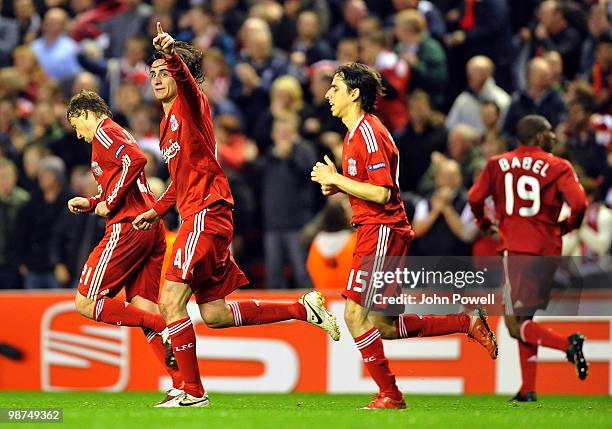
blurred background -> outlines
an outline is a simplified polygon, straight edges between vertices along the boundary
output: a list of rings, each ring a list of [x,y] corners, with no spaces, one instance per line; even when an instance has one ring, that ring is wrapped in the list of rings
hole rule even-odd
[[[345,126],[331,114],[324,97],[337,65],[358,60],[381,71],[386,91],[376,112],[392,133],[400,153],[400,185],[408,214],[417,236],[410,255],[496,255],[496,238],[481,236],[473,224],[465,194],[488,158],[515,147],[515,124],[524,114],[543,114],[556,129],[558,140],[554,152],[572,162],[588,195],[589,205],[582,228],[565,237],[563,253],[596,263],[609,253],[612,236],[611,145],[612,4],[608,1],[466,0],[148,0],[0,0],[0,289],[18,289],[0,292],[0,390],[160,390],[170,383],[137,331],[95,324],[74,313],[73,293],[86,257],[104,232],[104,219],[92,215],[71,216],[65,204],[73,195],[88,196],[98,193],[90,167],[90,145],[78,140],[65,118],[67,101],[82,88],[97,91],[110,103],[116,121],[131,132],[148,156],[146,170],[152,190],[161,195],[169,178],[158,145],[161,110],[151,95],[146,62],[151,53],[156,21],[177,38],[204,50],[205,91],[211,103],[220,162],[229,178],[236,203],[233,253],[255,288],[270,291],[237,291],[233,298],[296,299],[301,292],[290,290],[314,287],[324,290],[331,310],[340,318],[344,307],[338,293],[345,287],[355,241],[348,201],[340,194],[326,200],[308,177],[313,164],[327,154],[340,165]],[[219,391],[287,392],[291,391],[370,392],[375,387],[364,376],[361,359],[350,341],[330,342],[323,332],[297,322],[219,331],[204,328],[193,304],[189,307],[199,338],[198,354],[207,388]],[[490,317],[502,350],[497,362],[459,336],[387,344],[400,387],[410,393],[516,393],[520,370],[516,346],[499,317]],[[580,383],[560,352],[539,354],[539,393],[612,394],[611,317],[546,319],[547,326],[567,333],[579,330],[589,337],[586,348],[592,371],[587,383]],[[175,212],[165,218],[170,246],[179,220]],[[596,301],[609,308],[609,296],[594,295]],[[429,207],[449,206],[441,216]]]
[[[156,20],[179,40],[190,42],[205,52],[203,68],[207,77],[203,89],[211,101],[220,161],[229,178],[236,202],[234,254],[255,288],[344,288],[355,237],[349,223],[351,207],[341,195],[326,200],[308,177],[313,164],[327,154],[339,164],[346,128],[332,115],[324,98],[336,65],[357,60],[379,69],[387,92],[376,111],[393,135],[400,152],[400,188],[417,238],[410,251],[414,255],[495,255],[496,238],[480,236],[473,224],[465,194],[488,158],[515,147],[515,124],[524,114],[543,114],[557,131],[558,143],[553,152],[572,161],[590,199],[583,226],[565,239],[564,254],[594,258],[609,254],[612,233],[611,148],[612,3],[608,1],[412,0],[151,0],[96,1],[92,0],[0,0],[0,289],[74,288],[87,255],[103,234],[104,220],[93,215],[71,216],[65,206],[73,195],[89,196],[98,193],[90,168],[90,145],[78,140],[66,119],[67,100],[82,88],[97,91],[110,103],[116,121],[132,133],[149,158],[146,170],[152,188],[159,196],[169,178],[158,147],[160,109],[150,91],[146,61],[151,53]],[[440,215],[428,222],[431,203],[452,206],[462,225]],[[179,221],[176,212],[166,216],[169,244]]]

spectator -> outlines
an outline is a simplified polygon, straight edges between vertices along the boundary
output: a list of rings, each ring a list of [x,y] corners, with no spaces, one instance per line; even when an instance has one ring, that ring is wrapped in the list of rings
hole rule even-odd
[[[40,102],[35,105],[32,115],[32,127],[30,132],[27,137],[28,144],[37,144],[45,147],[49,147],[64,137],[65,133],[61,123],[56,118],[53,112],[52,105],[47,102]]]
[[[336,55],[337,61],[340,65],[353,62],[357,62],[359,58],[359,41],[355,38],[344,38],[339,41],[337,46]]]
[[[376,113],[391,132],[395,134],[402,131],[408,121],[408,113],[405,100],[410,76],[407,62],[391,51],[386,48],[385,35],[381,30],[360,37],[360,61],[378,70],[383,80],[385,95],[378,100]]]
[[[48,149],[40,145],[27,145],[23,151],[22,162],[22,173],[20,176],[19,186],[27,191],[31,195],[39,188],[37,183],[41,160],[51,154]]]
[[[581,227],[563,236],[563,256],[582,256],[587,260],[594,261],[601,257],[609,256],[612,243],[612,211],[603,203],[599,197],[597,182],[589,178],[584,178],[581,182],[587,196],[588,205],[585,214]]]
[[[240,129],[245,130],[245,121],[242,112],[234,102],[229,99],[230,77],[230,69],[222,52],[216,48],[211,48],[206,53],[203,59],[203,69],[206,79],[205,84],[201,87],[208,98],[210,103],[213,118],[222,115],[228,115],[235,116],[240,122]]]
[[[77,287],[81,271],[90,253],[103,237],[106,225],[105,219],[93,213],[84,213],[80,216],[69,216],[64,213],[59,217],[51,246],[52,250],[52,262],[55,266],[56,277],[64,278],[64,282],[59,282],[74,288]],[[73,169],[70,182],[71,190],[77,195],[88,197],[98,195],[98,186],[95,180],[90,167],[85,165],[80,165]],[[83,145],[82,141],[78,143]]]
[[[491,60],[484,56],[477,56],[470,59],[466,66],[466,70],[468,78],[468,87],[457,97],[452,106],[447,118],[446,125],[448,129],[454,128],[457,124],[462,123],[470,125],[480,132],[484,132],[484,127],[481,120],[480,111],[483,102],[488,101],[492,101],[500,108],[501,118],[504,118],[511,102],[511,98],[503,89],[496,85],[493,75],[495,66]]]
[[[38,181],[39,189],[32,193],[31,199],[25,207],[20,237],[21,257],[20,271],[25,277],[25,288],[29,289],[46,288],[56,288],[71,281],[66,265],[53,260],[53,255],[58,253],[53,247],[62,216],[70,216],[66,210],[66,204],[70,197],[65,187],[65,168],[62,160],[54,156],[49,156],[41,159],[38,175]]]
[[[562,57],[558,52],[554,51],[548,51],[542,56],[548,63],[550,67],[551,73],[551,86],[552,90],[556,92],[561,96],[563,96],[566,87],[568,83],[567,79],[563,76],[563,68]]]
[[[350,225],[350,206],[345,195],[340,194],[329,198],[321,214],[319,230],[316,234],[309,249],[306,266],[315,288],[319,290],[333,289],[337,291],[344,289],[347,276],[350,272],[353,253],[357,235]]]
[[[581,50],[580,71],[583,75],[589,73],[595,62],[595,58],[598,40],[602,34],[610,28],[610,22],[605,4],[597,4],[592,6],[589,15],[588,24],[589,34],[586,39],[582,42]]]
[[[100,92],[100,80],[94,74],[84,71],[76,75],[72,87],[71,94],[78,94],[82,90],[92,91],[98,93]]]
[[[336,63],[329,61],[322,61],[312,65],[310,69],[310,86],[309,84],[311,102],[304,107],[304,120],[301,134],[311,141],[318,142],[321,134],[330,131],[343,134],[346,129],[339,119],[332,116],[330,106],[325,97],[325,95],[329,88],[336,68]],[[322,160],[322,157],[317,158]]]
[[[14,160],[18,159],[26,144],[26,136],[28,123],[20,120],[17,115],[17,103],[15,98],[6,97],[0,99],[0,157],[4,156]]]
[[[400,190],[405,191],[416,191],[419,181],[430,165],[431,154],[436,151],[441,152],[446,151],[447,132],[443,122],[444,118],[439,112],[433,112],[427,93],[421,90],[415,90],[408,98],[409,121],[404,132],[397,141],[400,160]]]
[[[469,243],[476,237],[477,229],[474,225],[470,207],[467,202],[467,190],[462,186],[461,173],[458,162],[450,160],[445,160],[440,162],[436,168],[435,177],[435,189],[431,195],[417,204],[412,225],[417,238],[417,247],[420,255],[427,256],[465,256],[470,255],[470,248]]]
[[[545,0],[540,6],[538,13],[538,23],[534,32],[531,51],[532,55],[540,55],[545,52],[550,51],[558,51],[562,57],[565,68],[565,77],[570,80],[574,78],[579,69],[580,62],[581,36],[578,30],[570,26],[566,18],[566,10],[561,2],[554,0]]]
[[[297,26],[297,36],[293,44],[291,57],[293,63],[300,65],[310,65],[321,60],[333,59],[333,52],[327,41],[321,37],[320,30],[320,21],[315,12],[306,10],[302,12],[298,15]]]
[[[156,112],[148,105],[144,104],[139,104],[132,112],[128,119],[129,125],[129,129],[132,135],[137,142],[141,150],[151,152],[155,157],[158,163],[162,161],[162,155],[159,146],[159,133],[156,125],[153,120],[153,116]]]
[[[12,56],[12,52],[19,43],[19,28],[17,20],[0,15],[0,67],[4,67],[10,64]],[[2,8],[2,0],[0,0],[0,11]]]
[[[482,140],[483,144],[490,142],[498,142],[493,145],[496,146],[502,145],[505,147],[507,144],[507,136],[503,135],[501,129],[502,125],[501,118],[501,112],[498,106],[493,101],[487,101],[482,104],[481,111],[481,119],[484,129],[482,136]]]
[[[560,133],[560,140],[566,140],[565,143],[570,160],[574,163],[579,164],[585,176],[594,178],[601,184],[609,172],[609,168],[607,162],[607,155],[605,146],[599,144],[596,139],[596,131],[592,129],[590,123],[591,117],[595,112],[595,101],[592,95],[588,95],[580,92],[568,105],[568,118],[565,124],[563,133]]]
[[[301,116],[304,105],[302,89],[299,82],[295,77],[288,75],[284,75],[275,79],[270,90],[270,105],[264,112],[259,115],[256,122],[257,126],[254,135],[255,140],[260,151],[263,153],[272,145],[272,124],[276,118],[287,113],[299,117],[301,126]]]
[[[427,23],[420,13],[411,9],[407,9],[398,13],[395,18],[394,33],[398,40],[394,51],[410,65],[410,90],[421,89],[427,92],[431,98],[434,108],[439,109],[445,108],[446,98],[445,92],[448,79],[448,72],[445,53],[439,42],[431,37],[427,31]],[[429,2],[420,1],[419,5]]]
[[[341,40],[347,38],[357,38],[359,24],[368,14],[368,8],[366,4],[363,0],[348,0],[344,2],[342,9],[343,18],[331,31],[330,38],[332,42],[336,47]]]
[[[19,226],[20,218],[24,215],[23,211],[30,198],[29,194],[21,188],[17,187],[17,183],[18,173],[14,163],[7,159],[0,158],[0,220],[0,264],[0,289],[18,289],[22,288],[22,281],[19,269],[19,257],[16,244],[21,240]]]
[[[467,59],[479,55],[485,56],[491,59],[496,66],[495,71],[495,79],[503,88],[507,89],[511,87],[510,68],[513,56],[511,37],[511,29],[508,6],[506,0],[462,0],[460,10],[455,9],[447,14],[458,28],[445,36],[445,43],[455,54],[454,56],[463,62]]]
[[[38,35],[40,31],[42,19],[36,10],[34,5],[33,0],[14,0],[14,9],[15,17],[17,21],[19,29],[19,44],[23,44],[26,45],[32,42]]]
[[[529,114],[536,114],[544,116],[551,124],[554,128],[560,123],[565,113],[565,105],[563,100],[559,94],[552,90],[552,75],[549,63],[544,58],[534,58],[529,62],[527,75],[528,83],[527,91],[521,90],[514,94],[510,107],[506,116],[503,129],[505,133],[514,138],[516,125],[521,118]]]
[[[45,14],[42,27],[42,37],[39,38],[32,42],[32,48],[36,54],[39,63],[45,72],[60,83],[71,80],[81,69],[78,63],[77,58],[78,49],[76,42],[67,35],[68,14],[62,9],[58,8],[51,8]]]
[[[48,77],[40,66],[37,60],[36,55],[30,46],[22,45],[16,48],[13,52],[14,67],[27,81],[26,85],[23,91],[23,95],[32,103],[37,101],[40,95],[38,95],[40,87],[48,81]],[[31,114],[31,106],[29,111]]]
[[[595,57],[595,62],[588,76],[593,88],[597,104],[597,110],[602,113],[612,113],[612,30],[608,30],[601,35],[597,41]]]
[[[182,24],[188,28],[184,30],[177,35],[177,39],[189,42],[202,51],[206,52],[213,47],[220,49],[229,65],[234,65],[234,39],[215,23],[215,17],[213,11],[208,8],[200,6],[194,6],[185,14],[181,20]]]
[[[441,12],[435,4],[426,0],[394,0],[392,1],[396,14],[389,16],[386,22],[386,27],[393,27],[397,28],[397,19],[400,13],[408,9],[412,9],[417,10],[419,14],[425,18],[426,22],[426,27],[430,35],[441,42],[446,32],[446,24]]]
[[[240,172],[247,163],[254,162],[257,158],[259,151],[256,144],[241,133],[239,121],[237,117],[228,114],[218,116],[215,121],[215,134],[218,146],[217,147],[219,160],[221,165],[226,171],[229,170],[236,174]]]
[[[309,176],[312,166],[316,162],[315,153],[311,143],[301,140],[297,132],[299,119],[292,114],[275,118],[272,131],[274,145],[267,152],[261,162],[262,204],[264,232],[264,243],[267,287],[274,289],[285,288],[287,284],[283,272],[285,258],[289,258],[294,276],[293,286],[300,288],[310,288],[311,283],[305,268],[306,253],[300,241],[300,230],[313,215],[313,207],[314,191]]]
[[[266,110],[269,101],[268,94],[274,80],[278,77],[287,73],[288,69],[288,61],[287,56],[272,45],[272,37],[269,29],[265,23],[259,24],[255,28],[251,29],[252,24],[258,23],[254,17],[244,22],[241,38],[244,47],[239,56],[238,63],[235,67],[230,88],[230,97],[243,111],[247,125],[248,135],[254,135],[256,130],[256,120],[261,112]]]
[[[447,148],[448,156],[459,165],[462,178],[462,182],[467,189],[472,185],[476,172],[480,170],[481,162],[477,148],[476,148],[480,140],[480,134],[472,127],[466,124],[458,124],[448,133]],[[446,157],[438,152],[433,152],[431,156],[431,163],[428,169],[422,177],[417,188],[422,195],[430,194],[435,187],[435,176],[439,163],[446,160]]]
[[[123,52],[126,46],[126,43],[129,38],[142,34],[149,18],[153,12],[152,7],[141,0],[124,0],[124,11],[101,23],[100,27],[103,32],[108,35],[108,47],[105,53],[106,58],[119,58],[123,56]],[[164,27],[165,30],[169,32],[169,28]]]

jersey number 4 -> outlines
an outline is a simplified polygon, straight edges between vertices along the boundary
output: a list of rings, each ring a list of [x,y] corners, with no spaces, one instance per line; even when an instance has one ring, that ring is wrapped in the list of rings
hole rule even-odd
[[[531,206],[521,207],[518,210],[518,214],[522,217],[531,217],[537,215],[541,207],[540,188],[539,182],[535,177],[523,175],[525,176],[519,176],[516,184],[517,198],[523,201],[531,202]],[[506,214],[510,216],[514,214],[515,201],[514,186],[514,175],[511,173],[506,173],[504,178],[505,186],[505,190]]]

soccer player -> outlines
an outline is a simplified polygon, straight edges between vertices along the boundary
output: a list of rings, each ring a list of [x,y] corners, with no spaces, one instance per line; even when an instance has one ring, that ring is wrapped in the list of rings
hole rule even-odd
[[[146,156],[142,153],[133,137],[111,119],[112,113],[103,99],[96,92],[82,91],[70,99],[67,111],[67,118],[79,137],[92,145],[91,171],[98,185],[99,194],[94,197],[75,197],[68,201],[68,208],[72,213],[77,214],[94,211],[98,215],[106,218],[106,231],[102,240],[92,251],[82,271],[75,300],[76,307],[80,314],[90,319],[114,325],[141,327],[156,356],[164,365],[173,382],[173,388],[181,389],[183,382],[168,344],[168,350],[159,334],[166,326],[164,319],[157,311],[157,304],[162,264],[166,245],[163,226],[159,224],[149,231],[136,231],[131,223],[138,214],[154,205],[155,199],[148,186],[144,171]],[[113,298],[125,286],[127,303]]]
[[[566,352],[568,361],[574,365],[579,379],[584,380],[588,373],[588,365],[582,352],[584,336],[579,333],[564,337],[532,320],[537,309],[545,309],[548,303],[555,267],[554,257],[561,257],[562,235],[580,226],[586,207],[586,196],[570,163],[549,153],[556,139],[550,123],[544,117],[537,115],[527,115],[517,123],[518,148],[490,159],[478,179],[469,192],[468,200],[480,229],[489,233],[498,230],[503,251],[506,293],[510,292],[509,299],[505,299],[506,314],[505,322],[511,336],[518,340],[523,385],[513,399],[519,401],[536,401],[535,387],[537,350],[539,346],[550,347]],[[494,225],[485,215],[484,208],[485,198],[493,196],[498,225]],[[570,206],[571,214],[567,221],[557,222],[564,200]],[[536,259],[537,254],[544,257]]]
[[[282,303],[247,300],[227,302],[224,297],[249,281],[236,264],[230,252],[233,229],[232,211],[233,199],[227,178],[216,158],[217,151],[209,102],[200,87],[204,77],[201,68],[202,53],[189,44],[176,41],[157,24],[158,35],[152,40],[156,52],[150,67],[150,77],[155,97],[163,104],[164,116],[160,125],[160,146],[172,180],[167,190],[152,208],[138,216],[133,223],[136,229],[150,229],[175,203],[183,221],[173,246],[172,263],[168,270],[160,301],[160,309],[167,323],[175,356],[185,382],[183,392],[160,406],[167,407],[193,406],[198,407],[209,406],[209,400],[201,381],[197,361],[195,332],[186,310],[188,300],[194,294],[203,320],[209,327],[220,328],[261,324],[293,319],[307,321],[327,331],[334,340],[339,340],[339,330],[334,316],[325,309],[322,295],[315,291],[303,295],[298,302]]]
[[[398,150],[389,132],[372,112],[376,99],[382,92],[381,76],[377,72],[362,64],[350,63],[340,66],[335,72],[331,86],[325,96],[330,105],[333,116],[341,118],[348,130],[344,140],[342,160],[343,174],[338,173],[332,161],[325,156],[325,163],[318,162],[311,173],[311,179],[320,184],[323,195],[330,195],[340,191],[348,194],[353,211],[352,223],[357,227],[357,241],[354,252],[351,272],[343,295],[346,299],[344,318],[370,374],[379,388],[379,394],[364,408],[406,408],[404,398],[397,386],[384,353],[382,339],[395,339],[420,336],[435,336],[461,332],[484,346],[494,360],[497,356],[497,348],[494,333],[489,329],[484,311],[478,308],[469,314],[456,314],[441,316],[421,316],[409,314],[389,318],[376,311],[368,311],[367,284],[371,279],[366,261],[375,256],[384,268],[384,258],[388,256],[401,257],[406,256],[414,234],[408,221],[400,195],[398,181],[399,161]]]

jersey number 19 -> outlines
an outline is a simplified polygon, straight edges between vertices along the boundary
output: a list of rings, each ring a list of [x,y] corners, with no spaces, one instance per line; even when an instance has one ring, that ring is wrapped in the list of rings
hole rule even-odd
[[[518,213],[521,217],[531,217],[537,215],[540,209],[541,204],[540,191],[540,185],[538,180],[535,177],[523,175],[525,176],[519,176],[516,185],[517,195],[518,199],[528,202],[532,202],[530,206],[523,207],[519,208]],[[506,173],[504,178],[505,186],[505,191],[506,213],[510,216],[514,214],[515,199],[514,188],[514,175],[511,173]]]

